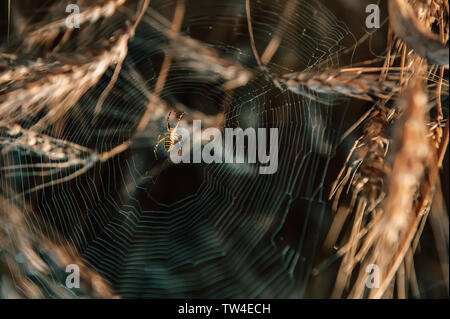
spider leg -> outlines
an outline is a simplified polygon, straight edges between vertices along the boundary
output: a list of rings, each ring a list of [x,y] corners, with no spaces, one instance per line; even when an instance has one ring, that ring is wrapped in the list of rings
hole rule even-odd
[[[176,137],[176,142],[178,142],[182,139],[182,135],[180,134],[174,133],[174,134]]]
[[[166,137],[163,137],[163,138],[159,140],[155,146],[154,150],[154,154],[157,161],[158,160],[157,153],[156,154],[157,148],[162,141],[166,139]]]
[[[180,122],[182,118],[185,113],[186,112],[182,112],[178,119],[178,120],[174,129],[175,132],[176,130],[177,129]]]
[[[175,133],[172,134],[174,134],[176,139],[174,143],[174,145],[180,143],[180,140],[181,142],[183,136],[179,134]],[[178,154],[181,155],[182,153],[182,148],[179,148],[178,150]]]
[[[166,124],[168,130],[170,133],[170,128],[169,121],[171,113],[171,110],[168,114]]]

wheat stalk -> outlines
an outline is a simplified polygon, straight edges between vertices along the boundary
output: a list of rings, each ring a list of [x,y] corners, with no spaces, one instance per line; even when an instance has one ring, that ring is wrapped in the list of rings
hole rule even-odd
[[[390,141],[387,139],[386,132],[387,127],[391,124],[395,110],[385,107],[382,103],[378,103],[366,123],[361,137],[356,140],[341,170],[331,188],[329,199],[334,199],[332,207],[333,211],[338,212],[332,225],[325,241],[324,246],[328,248],[334,245],[345,220],[350,212],[352,212],[355,206],[364,208],[361,218],[375,209],[383,199],[386,193],[384,182],[385,177],[389,170],[385,162],[385,158],[387,153]],[[338,211],[338,207],[342,193],[345,189],[347,185],[347,193],[352,193],[352,199],[349,207],[341,207]],[[362,235],[355,231],[348,243],[354,240],[359,240]],[[350,270],[352,267],[346,265]]]
[[[383,287],[371,291],[371,295],[380,297],[385,293],[391,278],[387,277],[388,269],[396,263],[396,271],[403,260],[395,257],[408,246],[419,226],[419,219],[415,216],[421,216],[422,211],[417,212],[414,210],[416,197],[424,178],[425,170],[431,163],[431,150],[430,141],[426,135],[427,130],[426,126],[425,115],[428,109],[426,96],[423,83],[417,74],[401,95],[398,104],[402,116],[395,124],[396,129],[391,150],[391,154],[388,159],[391,173],[387,177],[388,185],[385,199],[382,204],[380,213],[373,218],[377,221],[366,236],[357,255],[356,262],[362,261],[361,270],[350,295],[353,299],[363,297],[366,277],[365,268],[368,264],[374,264],[378,266],[382,275]],[[343,289],[337,286],[338,291]],[[354,263],[349,266],[354,268]]]
[[[406,85],[398,101],[398,111],[401,119],[393,122],[396,130],[391,142],[387,139],[385,129],[393,123],[386,117],[379,117],[381,113],[373,112],[366,126],[363,136],[356,140],[342,169],[332,187],[330,198],[335,198],[332,207],[337,214],[325,242],[326,247],[332,246],[338,237],[344,222],[350,212],[355,212],[352,228],[346,243],[339,248],[337,256],[343,256],[332,297],[340,297],[344,290],[350,287],[352,273],[359,264],[359,273],[349,294],[350,298],[363,298],[366,290],[366,266],[376,264],[382,272],[381,288],[370,290],[369,298],[392,297],[393,291],[392,279],[396,278],[398,298],[405,298],[407,294],[407,281],[409,281],[414,295],[419,296],[414,269],[413,255],[426,221],[426,214],[431,203],[431,192],[439,165],[432,164],[433,152],[430,141],[435,139],[441,159],[445,152],[448,133],[441,144],[438,132],[442,118],[442,112],[440,104],[441,95],[449,86],[442,78],[444,68],[440,67],[440,72],[434,77],[432,66],[428,72],[421,67],[422,61],[415,56],[416,46],[408,54],[403,36],[401,40],[397,40],[395,49],[401,57],[399,78],[396,84],[399,92]],[[419,13],[418,18],[414,23],[424,30],[421,35],[433,40],[436,44],[437,39],[424,25],[431,27],[440,14],[441,38],[443,43],[444,25],[442,3],[438,1],[431,4],[413,3],[415,10]],[[436,82],[436,102],[438,115],[429,135],[425,115],[429,109],[425,91],[433,86],[426,87],[425,79],[432,83]],[[394,58],[390,54],[390,44],[381,79],[383,82],[391,73]],[[351,196],[350,207],[339,206],[339,199],[346,185]],[[406,22],[401,20],[390,22],[397,34],[399,25]],[[409,15],[407,23],[411,23],[415,17],[409,9],[402,12]],[[407,30],[412,33],[413,40],[417,41],[417,30]],[[391,21],[398,18],[391,7]],[[401,1],[392,1],[389,6],[396,6]],[[334,89],[326,88],[323,93],[331,93]],[[428,181],[425,173],[430,166]],[[432,62],[423,52],[417,52]],[[393,143],[389,153],[386,146]],[[316,267],[316,273],[325,266]]]
[[[29,29],[33,31],[25,31],[23,46],[25,52],[31,52],[36,49],[36,47],[52,43],[62,31],[71,32],[74,30],[68,28],[66,24],[66,17],[52,22],[46,22],[43,26],[36,28],[36,26],[30,26]],[[92,24],[98,21],[102,18],[107,18],[112,16],[116,12],[118,8],[125,4],[126,0],[109,0],[105,1],[95,1],[100,3],[93,6],[91,2],[89,7],[83,7],[83,1],[76,2],[83,8],[77,16],[80,26],[88,23]]]
[[[64,59],[64,55],[60,56],[61,61],[51,62],[47,65],[46,72],[41,72],[42,66],[39,62],[30,68],[24,65],[3,74],[0,78],[0,83],[7,84],[6,93],[0,95],[0,119],[16,122],[25,117],[32,117],[47,108],[47,113],[33,128],[37,130],[42,130],[48,125],[56,122],[67,113],[90,88],[96,85],[108,68],[124,58],[127,52],[127,43],[130,36],[128,32],[119,31],[108,41],[104,44],[103,49],[94,55],[90,52],[81,53],[74,59]]]
[[[424,23],[417,18],[411,6],[407,2],[406,0],[393,0],[388,2],[391,27],[397,35],[409,46],[413,48],[416,53],[425,58],[431,63],[448,66],[449,64],[449,52],[438,36],[430,32],[429,28],[426,27]],[[444,1],[441,1],[441,5],[444,6]],[[430,12],[430,17],[433,16],[433,12]]]
[[[345,68],[341,69],[316,71],[314,70],[309,70],[287,74],[280,76],[271,76],[279,87],[307,97],[312,97],[311,93],[331,95],[344,95],[350,97],[367,101],[374,101],[387,98],[398,90],[398,74],[392,74],[386,79],[380,79],[380,74],[381,68]]]
[[[318,100],[322,103],[327,104],[328,100],[318,98],[313,94],[338,95],[343,95],[354,98],[369,101],[373,101],[386,98],[397,90],[398,78],[392,75],[388,78],[381,78],[379,73],[384,68],[348,68],[321,70],[307,70],[286,74],[279,76],[270,72],[260,58],[255,44],[250,9],[250,0],[246,0],[246,7],[247,23],[249,32],[251,48],[259,68],[277,87],[283,90],[287,90],[314,100]]]

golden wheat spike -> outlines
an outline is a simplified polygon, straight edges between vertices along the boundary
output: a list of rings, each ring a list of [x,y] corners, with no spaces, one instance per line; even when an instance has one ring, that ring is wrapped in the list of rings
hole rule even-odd
[[[430,165],[432,152],[429,140],[426,136],[426,128],[425,115],[428,109],[424,85],[420,76],[415,76],[400,97],[398,107],[403,114],[395,125],[394,141],[389,158],[392,173],[386,178],[388,185],[386,198],[382,206],[382,211],[375,226],[368,235],[359,255],[363,263],[363,268],[369,264],[376,264],[380,269],[382,276],[380,289],[373,289],[370,293],[370,297],[380,298],[387,292],[387,288],[400,266],[415,234],[418,230],[420,217],[424,211],[415,211],[415,202],[425,175],[426,168]],[[362,297],[365,275],[361,273],[351,294],[352,297]],[[371,252],[366,248],[372,247]]]
[[[386,79],[380,81],[380,74],[381,68],[346,68],[344,69],[335,69],[319,71],[311,70],[286,74],[279,77],[274,77],[275,82],[288,90],[301,95],[307,95],[310,93],[341,95],[368,101],[374,101],[379,98],[386,98],[391,94],[397,90],[397,76],[392,74]]]
[[[79,58],[85,63],[69,63],[70,60],[50,61],[42,66],[42,62],[36,61],[35,67],[23,65],[18,66],[15,71],[11,70],[0,75],[0,83],[9,83],[9,86],[15,88],[0,96],[0,113],[3,119],[7,118],[12,122],[24,116],[33,116],[45,109],[52,110],[35,125],[34,129],[40,130],[57,121],[78,102],[82,95],[97,83],[109,67],[122,60],[127,52],[129,33],[119,30],[104,46],[96,55],[92,56],[91,52],[79,51]],[[48,67],[49,72],[42,72],[42,67]]]
[[[33,25],[30,26],[29,31],[23,42],[23,46],[27,52],[32,52],[36,47],[41,46],[45,43],[50,43],[56,39],[60,34],[61,30],[70,32],[66,24],[66,18],[62,18],[51,22],[37,28]],[[126,0],[110,0],[101,5],[94,5],[85,9],[77,15],[81,26],[88,23],[92,24],[98,21],[102,18],[108,18],[113,16],[121,6],[125,4]]]

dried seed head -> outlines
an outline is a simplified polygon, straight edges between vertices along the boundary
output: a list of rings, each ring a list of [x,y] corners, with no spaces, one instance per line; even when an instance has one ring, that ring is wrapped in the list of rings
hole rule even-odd
[[[367,70],[363,68],[351,68],[349,69],[328,70],[320,71],[305,71],[283,75],[280,77],[276,77],[276,81],[287,89],[297,94],[304,95],[310,95],[310,93],[341,95],[368,101],[374,101],[378,98],[385,98],[397,89],[395,75],[385,80],[380,80],[380,75],[375,72],[381,72],[381,69],[371,70]]]

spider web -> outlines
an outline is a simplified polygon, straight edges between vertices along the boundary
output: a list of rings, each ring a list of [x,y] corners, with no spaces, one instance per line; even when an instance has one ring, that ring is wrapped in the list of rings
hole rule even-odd
[[[100,272],[122,297],[204,297],[217,298],[240,297],[306,297],[321,240],[330,220],[325,199],[327,173],[341,134],[346,105],[330,106],[278,89],[258,71],[250,48],[244,1],[195,1],[187,1],[181,33],[202,41],[259,74],[242,87],[226,93],[212,75],[193,71],[174,58],[161,97],[169,106],[154,109],[146,129],[135,137],[129,150],[104,162],[98,161],[97,154],[111,149],[130,138],[148,103],[147,93],[155,88],[167,42],[165,36],[144,22],[138,27],[135,38],[129,42],[129,51],[118,80],[104,102],[98,122],[94,127],[91,122],[93,111],[115,70],[110,68],[98,85],[88,91],[66,116],[63,137],[84,147],[72,156],[78,161],[65,158],[45,158],[38,153],[41,148],[8,148],[7,174],[2,173],[3,190],[9,188],[33,202],[34,211],[27,214],[29,228],[37,228],[54,241],[77,247],[85,262]],[[153,150],[157,136],[165,131],[165,119],[169,110],[186,110],[188,119],[179,126],[189,126],[189,115],[199,111],[211,120],[224,113],[226,127],[279,127],[279,170],[274,175],[259,175],[256,164],[190,164],[170,165],[168,160],[154,161]],[[299,1],[284,33],[279,49],[267,67],[276,74],[313,68],[328,59],[328,66],[339,67],[339,53],[354,41],[346,26],[317,1]],[[263,51],[276,31],[286,2],[278,1],[264,1],[252,3],[252,17],[256,44],[259,52]],[[177,2],[171,1],[151,1],[151,8],[171,19]],[[36,170],[30,163],[68,163],[63,170],[50,165]],[[0,139],[20,139],[7,128]],[[69,181],[63,180],[81,168],[87,169]],[[100,32],[108,33],[114,26],[103,26]],[[44,189],[34,188],[45,183]],[[49,140],[56,145],[61,142]]]

